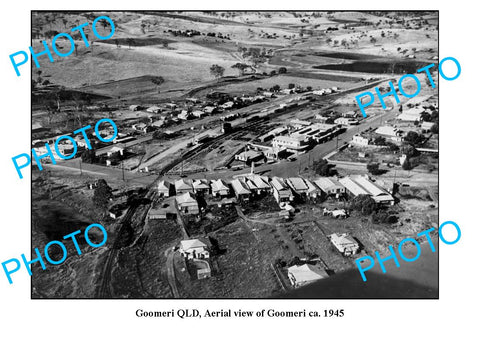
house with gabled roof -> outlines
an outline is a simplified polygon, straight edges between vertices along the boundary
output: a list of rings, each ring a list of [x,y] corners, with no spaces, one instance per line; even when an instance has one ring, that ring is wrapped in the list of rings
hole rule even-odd
[[[210,187],[207,180],[205,179],[197,179],[193,181],[193,189],[196,194],[204,195],[209,193]]]
[[[216,179],[218,180],[212,180],[211,183],[212,196],[217,197],[226,197],[230,195],[230,189],[227,183],[221,179]]]
[[[159,182],[157,186],[157,191],[160,197],[169,197],[175,194],[175,192],[173,184],[167,181],[163,180]]]
[[[210,243],[205,239],[191,239],[187,240],[183,240],[180,242],[179,251],[185,258],[190,259],[197,259],[195,258],[204,259],[202,258],[208,259],[210,256],[210,250],[209,252]]]
[[[357,253],[360,247],[357,241],[351,236],[345,233],[343,234],[337,234],[335,233],[328,236],[333,244],[340,252],[346,256],[349,256],[354,254]]]
[[[193,184],[192,186],[192,181],[188,179],[180,179],[176,181],[175,182],[175,190],[177,195],[189,192],[192,193],[194,193]]]
[[[252,193],[248,188],[244,181],[243,180],[236,178],[238,179],[234,179],[231,183],[233,190],[237,199],[240,200],[248,201],[249,200]]]
[[[325,270],[316,266],[309,264],[304,264],[302,265],[295,265],[288,268],[288,277],[293,287],[297,288],[316,281],[321,279],[328,278],[328,275]]]
[[[179,212],[180,210],[183,214],[188,215],[199,214],[199,206],[197,201],[192,193],[188,192],[187,192],[176,197],[176,201]]]
[[[270,183],[271,187],[272,187],[274,196],[277,202],[277,203],[293,201],[294,198],[293,193],[283,178],[277,177],[273,177]]]

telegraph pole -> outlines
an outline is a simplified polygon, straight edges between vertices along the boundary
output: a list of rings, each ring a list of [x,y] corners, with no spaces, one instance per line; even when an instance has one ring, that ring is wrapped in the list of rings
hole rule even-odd
[[[122,166],[122,179],[125,183],[124,169],[124,166],[123,159],[122,160],[122,164],[121,162]]]
[[[79,162],[80,177],[81,175],[82,177],[82,161],[80,157]]]

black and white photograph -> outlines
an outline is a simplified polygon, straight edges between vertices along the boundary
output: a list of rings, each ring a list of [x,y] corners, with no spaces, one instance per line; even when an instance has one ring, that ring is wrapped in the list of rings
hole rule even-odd
[[[44,262],[31,263],[31,299],[418,299],[439,299],[439,288],[439,69],[428,65],[439,63],[439,14],[438,10],[236,11],[163,11],[31,10],[31,48],[39,54],[31,57],[31,217],[32,260],[38,247]],[[30,169],[16,170],[25,175]]]
[[[480,234],[477,213],[478,128],[480,123],[475,104],[480,76],[474,38],[478,13],[474,5],[426,0],[395,3],[381,1],[291,2],[261,1],[223,2],[219,0],[162,2],[91,1],[2,2],[0,65],[3,115],[0,142],[2,233],[0,239],[0,317],[4,339],[194,339],[227,338],[231,340],[316,338],[390,340],[410,338],[470,339],[475,332],[479,296],[476,256]]]

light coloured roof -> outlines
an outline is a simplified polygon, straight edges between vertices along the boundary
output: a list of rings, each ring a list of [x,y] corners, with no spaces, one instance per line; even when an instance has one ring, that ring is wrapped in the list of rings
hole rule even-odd
[[[355,175],[354,180],[364,188],[373,196],[378,196],[384,194],[388,194],[385,190],[377,185],[366,178],[362,176],[356,176]]]
[[[180,243],[181,248],[185,251],[187,251],[192,248],[197,248],[202,247],[206,248],[207,246],[206,244],[201,241],[197,239],[192,239],[188,240],[182,240]]]
[[[339,234],[333,233],[335,234],[330,235],[331,240],[337,245],[342,247],[343,248],[348,247],[346,246],[357,245],[358,247],[358,243],[349,235],[347,234]]]
[[[287,190],[288,188],[283,178],[277,177],[273,177],[271,183],[272,187],[278,191]]]
[[[196,199],[195,198],[192,193],[188,192],[185,193],[175,197],[178,204],[193,203],[197,203]]]
[[[219,180],[212,180],[211,183],[212,191],[216,191],[229,190],[229,189],[227,185],[222,179],[217,179]]]
[[[420,107],[415,107],[403,112],[403,113],[407,115],[411,115],[420,116],[425,111],[424,108]]]
[[[315,281],[321,279],[329,277],[325,270],[316,267],[309,264],[304,264],[300,266],[296,265],[288,268],[288,272],[294,276],[297,283],[303,283]]]
[[[370,195],[370,194],[367,190],[362,187],[351,178],[349,177],[345,177],[340,179],[340,181],[346,188],[348,190],[353,194],[356,196],[361,195]]]
[[[308,190],[308,187],[305,182],[303,178],[297,177],[292,177],[287,179],[287,183],[291,186],[293,190],[298,191],[304,191]]]
[[[393,127],[394,126],[382,126],[378,128],[374,131],[378,134],[390,136],[396,136],[398,132],[398,129]]]
[[[251,194],[251,192],[246,186],[240,179],[234,179],[231,183],[232,186],[236,194]]]
[[[175,182],[175,188],[177,191],[180,190],[184,190],[193,189],[193,187],[190,181],[184,179],[180,179],[176,181]]]
[[[160,189],[169,190],[172,184],[170,182],[163,180],[158,183],[158,189]]]
[[[248,150],[248,151],[240,153],[239,155],[241,155],[245,158],[255,158],[261,156],[262,154],[263,153],[252,150]]]
[[[209,189],[209,186],[206,180],[198,179],[193,181],[193,185],[194,189]]]
[[[148,111],[161,110],[161,108],[157,106],[156,107],[155,105],[150,107],[146,110]]]
[[[375,201],[379,202],[386,201],[391,201],[395,199],[390,195],[385,189],[374,183],[367,178],[362,176],[353,176],[351,177],[347,177],[340,179],[340,182],[345,185],[346,188],[356,196],[363,194],[370,195]]]
[[[432,128],[435,123],[433,122],[423,122],[421,126],[422,129],[428,129]]]
[[[301,142],[308,138],[308,137],[301,135],[292,135],[290,136],[276,136],[274,140],[278,141],[289,142]]]
[[[308,189],[308,193],[317,192],[315,191],[320,191],[320,189],[314,184],[309,180],[307,179],[305,179],[305,183],[307,184]]]
[[[255,185],[255,184],[251,179],[247,177],[247,178],[244,179],[244,183],[246,184],[247,188],[251,190],[255,190],[259,188]]]
[[[268,177],[256,175],[254,175],[250,177],[253,181],[257,187],[257,188],[261,189],[265,189],[270,188],[270,186],[268,182]]]
[[[322,177],[321,177],[314,181],[314,182],[317,186],[325,192],[326,192],[333,189],[343,189],[344,185],[334,178]]]

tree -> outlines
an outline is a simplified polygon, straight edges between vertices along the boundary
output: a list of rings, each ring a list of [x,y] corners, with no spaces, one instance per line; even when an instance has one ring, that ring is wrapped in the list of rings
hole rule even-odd
[[[409,157],[407,157],[403,163],[402,165],[402,169],[407,170],[411,170],[413,167],[410,161]]]
[[[432,126],[431,131],[432,133],[437,134],[439,133],[439,127],[438,123],[436,123]]]
[[[135,40],[132,38],[127,38],[126,42],[127,42],[129,50],[131,47],[131,46],[135,44]]]
[[[407,145],[403,147],[403,152],[407,157],[411,158],[416,156],[420,154],[419,153],[417,149],[411,145]]]
[[[276,92],[280,91],[281,87],[277,84],[275,85],[270,89],[272,92]]]
[[[288,89],[294,89],[295,88],[295,84],[293,83],[289,83],[288,85]]]
[[[373,213],[376,209],[376,204],[374,200],[368,195],[367,195],[362,194],[357,196],[351,201],[350,205],[350,209],[354,210],[359,211],[364,215],[369,215]]]
[[[163,48],[168,48],[168,42],[167,41],[163,41],[162,44]]]
[[[404,141],[414,146],[418,146],[419,144],[423,143],[424,139],[423,135],[418,133],[414,131],[409,131],[405,137],[404,136]]]
[[[103,179],[101,179],[97,181],[97,187],[95,188],[92,200],[95,205],[100,207],[105,210],[106,210],[109,201],[113,196],[112,192],[112,188],[108,186],[107,182]]]
[[[329,162],[323,159],[314,162],[313,163],[312,167],[316,174],[327,177],[335,174],[335,170],[333,168],[334,166],[328,163]]]
[[[210,68],[210,72],[214,77],[218,79],[222,77],[224,73],[225,69],[223,67],[216,64],[213,64]]]
[[[120,48],[120,43],[118,39],[115,39],[114,41],[116,45],[117,48]]]
[[[151,78],[151,82],[155,85],[157,86],[158,93],[159,91],[160,93],[159,86],[163,83],[163,79],[160,77],[156,77],[152,79]]]
[[[237,63],[233,65],[232,64],[231,68],[235,68],[238,69],[239,73],[239,75],[244,75],[245,71],[249,66],[247,64],[241,63]]]
[[[278,73],[281,74],[287,73],[287,69],[285,67],[281,67],[278,69]]]
[[[275,76],[276,74],[276,72],[277,71],[273,70],[270,72],[270,76]]]
[[[373,175],[378,175],[382,174],[382,170],[380,170],[379,165],[379,163],[371,163],[367,164],[367,170]]]
[[[382,146],[386,145],[386,139],[382,136],[378,136],[374,139],[373,144],[376,145]]]

